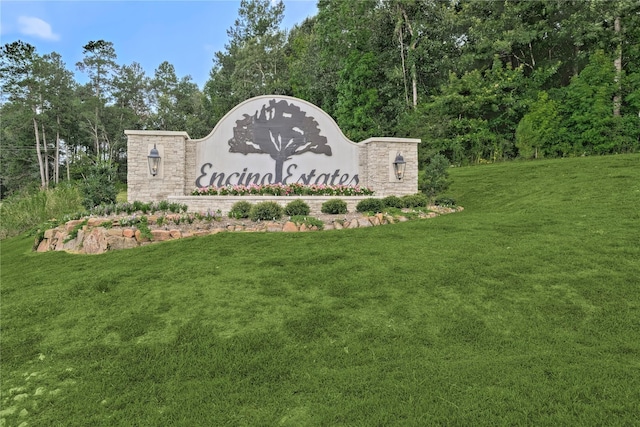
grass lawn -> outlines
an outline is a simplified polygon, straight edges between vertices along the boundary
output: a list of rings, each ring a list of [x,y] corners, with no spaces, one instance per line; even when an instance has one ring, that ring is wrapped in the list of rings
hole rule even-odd
[[[461,213],[382,227],[309,233],[226,233],[92,256],[30,252],[33,238],[23,236],[1,242],[1,379],[0,416],[9,427],[25,422],[30,426],[352,426],[637,425],[640,409],[640,155],[613,156],[519,162],[451,169],[454,184],[448,194],[466,209]]]

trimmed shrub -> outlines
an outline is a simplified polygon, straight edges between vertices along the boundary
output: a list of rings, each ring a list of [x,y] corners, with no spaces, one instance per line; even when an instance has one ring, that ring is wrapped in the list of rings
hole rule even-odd
[[[382,199],[382,201],[385,207],[398,208],[404,208],[404,204],[399,196],[391,195]]]
[[[310,208],[306,202],[302,200],[298,199],[292,201],[286,205],[284,211],[286,215],[291,216],[305,216],[310,214]]]
[[[356,206],[356,212],[367,212],[378,213],[383,211],[385,206],[382,199],[373,198],[369,198],[360,201]]]
[[[251,208],[249,214],[249,218],[253,221],[267,220],[271,220],[280,219],[283,214],[283,209],[280,205],[275,202],[270,201],[266,201],[255,204]]]
[[[229,212],[228,216],[231,218],[241,219],[242,218],[248,218],[250,214],[252,208],[252,204],[247,201],[239,201],[234,204]]]
[[[402,197],[402,201],[404,205],[404,207],[409,208],[420,207],[424,207],[428,206],[429,199],[424,193],[418,193],[413,195],[406,195]]]
[[[346,202],[340,199],[330,199],[323,203],[321,207],[321,212],[327,214],[343,214],[347,213],[347,206]]]

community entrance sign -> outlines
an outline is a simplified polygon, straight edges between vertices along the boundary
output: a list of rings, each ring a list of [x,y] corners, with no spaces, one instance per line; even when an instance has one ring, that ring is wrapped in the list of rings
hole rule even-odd
[[[251,99],[239,105],[228,113],[216,126],[210,135],[200,141],[197,156],[198,175],[195,183],[197,187],[258,184],[290,183],[355,186],[359,184],[358,166],[358,145],[348,140],[329,116],[318,108],[302,100],[281,96],[264,96]]]
[[[192,139],[182,131],[127,130],[128,201],[145,201],[177,200],[199,210],[207,202],[215,209],[229,200],[212,199],[219,196],[190,196],[196,187],[248,186],[280,183],[284,184],[364,186],[374,191],[374,197],[417,193],[418,176],[417,139],[378,137],[355,143],[346,138],[333,119],[324,111],[304,100],[286,96],[270,95],[246,100],[231,110],[219,121],[210,134],[201,139]],[[398,178],[392,165],[401,157],[406,165],[405,173]],[[154,161],[154,167],[149,166],[151,157]]]

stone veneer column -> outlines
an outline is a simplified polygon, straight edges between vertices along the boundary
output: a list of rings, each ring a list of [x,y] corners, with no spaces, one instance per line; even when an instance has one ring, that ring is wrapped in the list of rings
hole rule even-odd
[[[360,159],[360,170],[364,179],[361,184],[373,189],[376,197],[384,197],[390,195],[399,195],[414,194],[418,192],[418,151],[417,146],[421,139],[395,138],[379,137],[381,138],[370,138],[359,143],[363,146]],[[392,163],[399,152],[407,163],[403,180],[398,180],[395,176]]]
[[[128,183],[128,202],[138,201],[147,202],[166,200],[168,196],[184,196],[187,185],[187,142],[190,138],[186,132],[125,130],[128,140],[127,145],[128,167],[127,179]],[[155,145],[158,150],[161,158],[158,174],[153,177],[149,171],[147,155]],[[189,163],[196,163],[194,159]]]

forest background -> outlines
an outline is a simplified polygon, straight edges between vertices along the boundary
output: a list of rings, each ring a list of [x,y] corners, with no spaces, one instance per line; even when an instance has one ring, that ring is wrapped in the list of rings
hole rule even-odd
[[[39,53],[33,46],[20,40],[0,47],[0,188],[2,198],[29,187],[47,188],[63,181],[76,181],[104,171],[120,182],[126,182],[126,129],[184,130],[193,138],[205,137],[231,108],[250,97],[268,94],[291,95],[311,102],[330,114],[348,137],[356,142],[374,136],[421,137],[420,154],[421,169],[437,154],[445,155],[454,166],[516,159],[594,155],[640,151],[640,4],[633,0],[540,0],[536,1],[432,0],[318,0],[316,15],[287,31],[281,29],[285,5],[269,0],[242,0],[224,50],[215,53],[209,80],[200,89],[190,76],[179,77],[171,63],[163,61],[149,77],[138,63],[118,64],[115,45],[106,39],[86,42],[83,60],[73,65],[88,77],[87,84],[79,84],[59,53]]]

